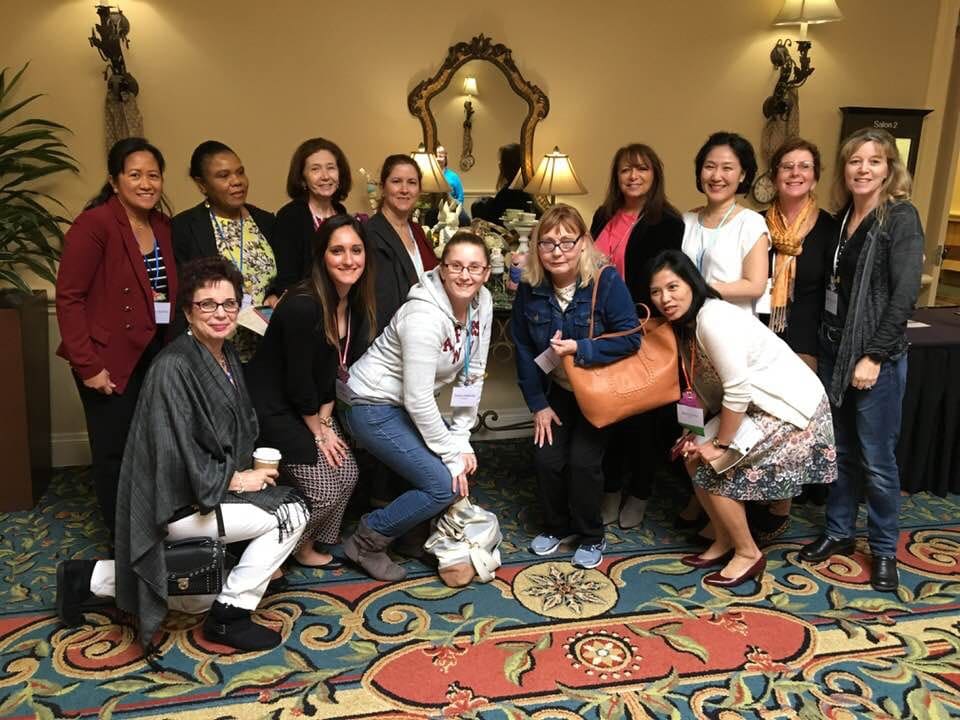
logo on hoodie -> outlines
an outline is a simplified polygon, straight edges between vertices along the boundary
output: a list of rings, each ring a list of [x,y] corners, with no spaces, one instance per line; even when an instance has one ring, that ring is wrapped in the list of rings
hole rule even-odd
[[[446,337],[441,344],[441,352],[446,352],[451,354],[451,363],[458,363],[464,346],[461,341],[462,327],[456,324],[454,327],[455,338]],[[479,320],[472,320],[470,332],[473,337],[479,338],[480,330]]]

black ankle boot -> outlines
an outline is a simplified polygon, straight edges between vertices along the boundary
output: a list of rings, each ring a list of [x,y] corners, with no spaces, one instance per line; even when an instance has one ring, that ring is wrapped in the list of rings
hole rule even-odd
[[[112,604],[110,600],[105,598],[99,598],[90,591],[91,578],[96,562],[92,560],[67,560],[59,563],[57,567],[57,581],[56,604],[57,614],[66,625],[71,626],[81,625],[84,621],[83,612],[85,608],[103,607]]]
[[[215,601],[203,625],[203,634],[207,640],[245,651],[266,650],[275,647],[281,643],[280,633],[253,622],[251,611]]]

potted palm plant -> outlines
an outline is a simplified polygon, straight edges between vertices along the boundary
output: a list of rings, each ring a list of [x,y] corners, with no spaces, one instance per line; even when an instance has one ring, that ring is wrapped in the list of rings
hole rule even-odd
[[[0,396],[10,410],[0,414],[0,457],[4,458],[5,486],[0,496],[0,512],[32,507],[49,482],[50,460],[49,370],[46,290],[32,290],[30,283],[36,278],[54,283],[66,219],[56,213],[63,205],[43,190],[43,184],[53,176],[64,171],[77,172],[77,166],[59,135],[68,129],[50,120],[35,118],[20,119],[20,113],[41,95],[31,95],[15,101],[14,94],[28,64],[11,76],[9,68],[0,69],[0,345]]]

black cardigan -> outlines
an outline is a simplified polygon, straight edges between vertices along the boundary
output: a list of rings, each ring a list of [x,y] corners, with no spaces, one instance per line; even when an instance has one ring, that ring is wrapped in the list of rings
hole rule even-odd
[[[647,274],[647,265],[659,252],[670,249],[681,250],[684,228],[684,224],[681,217],[665,209],[659,221],[655,224],[650,224],[644,216],[633,226],[625,252],[625,280],[635,304],[641,302],[647,305],[653,314],[658,314],[651,302],[649,292],[649,278]],[[591,225],[591,235],[596,240],[610,219],[602,206],[594,214]]]
[[[216,241],[209,208],[202,202],[197,205],[174,216],[172,220],[172,236],[174,253],[178,265],[200,257],[218,256]],[[278,278],[282,275],[281,256],[277,252],[274,237],[275,218],[273,214],[250,204],[245,204],[246,209],[267,241],[274,253],[278,269]],[[274,294],[278,296],[282,293],[274,279],[266,291],[266,295]]]
[[[279,290],[284,291],[309,276],[313,261],[313,243],[316,233],[313,215],[305,198],[297,198],[285,205],[276,213],[276,223],[274,227],[272,245],[277,256],[278,276],[275,284]],[[333,205],[337,214],[346,214],[346,208],[336,201]]]
[[[375,253],[376,289],[376,314],[377,324],[376,333],[379,334],[389,323],[396,311],[405,300],[411,287],[418,282],[416,270],[403,242],[392,226],[382,213],[378,212],[369,219],[366,226],[368,245]],[[429,270],[439,264],[431,248],[427,255],[427,248],[431,247],[426,238],[420,225],[411,221],[411,226],[425,270]]]
[[[297,464],[315,464],[318,458],[314,436],[301,417],[316,414],[322,405],[335,399],[335,383],[339,360],[336,349],[329,344],[325,334],[321,309],[313,296],[300,290],[292,290],[286,294],[273,313],[266,334],[259,343],[255,355],[245,368],[246,381],[260,425],[259,445],[278,448],[285,462]],[[358,359],[368,346],[369,324],[361,307],[351,309],[351,341],[347,359],[348,366]]]

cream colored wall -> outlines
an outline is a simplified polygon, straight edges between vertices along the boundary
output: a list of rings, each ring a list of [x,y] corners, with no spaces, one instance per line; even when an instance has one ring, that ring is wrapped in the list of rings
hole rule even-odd
[[[168,156],[166,190],[176,209],[185,209],[200,199],[185,174],[190,151],[201,140],[214,137],[236,147],[252,178],[250,201],[272,210],[284,202],[283,181],[290,152],[305,137],[321,134],[340,142],[354,167],[375,170],[388,153],[410,151],[420,139],[419,123],[406,110],[406,95],[416,82],[434,73],[452,43],[483,33],[510,47],[519,69],[549,96],[552,111],[536,132],[535,159],[557,145],[571,156],[590,193],[570,200],[585,213],[591,213],[603,197],[611,153],[626,141],[651,143],[665,160],[668,194],[681,209],[699,202],[692,176],[694,151],[712,130],[736,129],[758,144],[763,121],[760,108],[776,80],[768,55],[776,39],[796,34],[770,27],[782,0],[722,3],[703,0],[681,3],[614,0],[589,6],[574,0],[545,3],[488,0],[470,7],[437,2],[403,6],[376,0],[360,3],[259,2],[230,0],[129,0],[121,5],[133,25],[127,66],[139,81],[146,133]],[[845,21],[811,28],[815,73],[801,90],[801,130],[831,159],[837,147],[841,105],[925,107],[931,96],[931,46],[941,6],[956,0],[839,0]],[[86,40],[96,17],[88,0],[36,0],[3,4],[2,64],[15,65],[31,59],[26,90],[47,93],[35,110],[74,129],[70,144],[82,167],[82,174],[50,188],[76,213],[104,178],[102,62]],[[83,429],[75,393],[59,374],[53,379],[55,430],[68,436]],[[917,204],[926,216],[937,143],[928,141],[920,149]],[[347,201],[352,210],[364,207],[357,189]],[[459,158],[459,139],[447,140]]]

